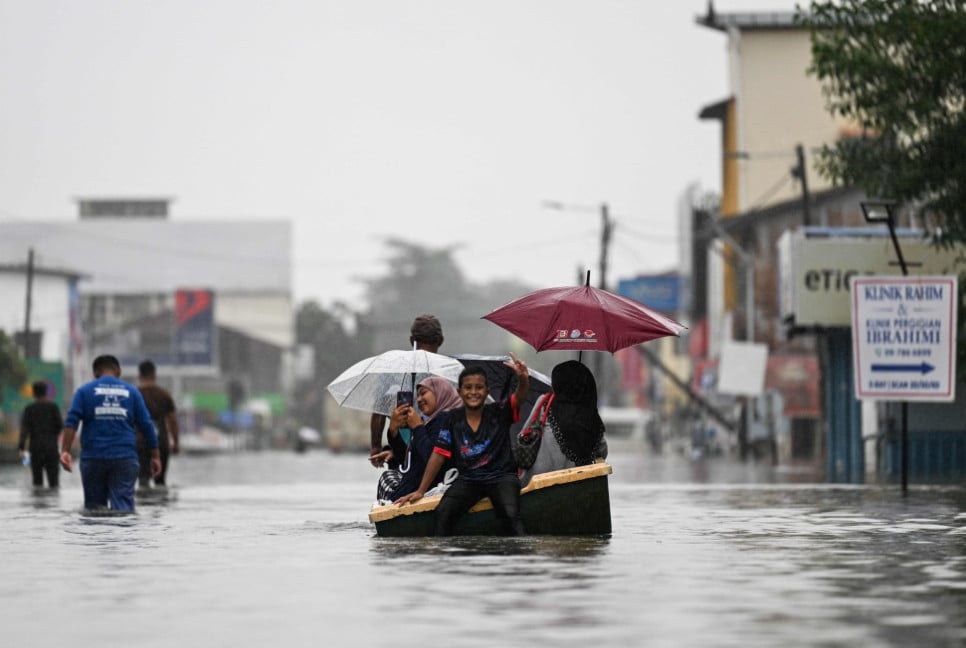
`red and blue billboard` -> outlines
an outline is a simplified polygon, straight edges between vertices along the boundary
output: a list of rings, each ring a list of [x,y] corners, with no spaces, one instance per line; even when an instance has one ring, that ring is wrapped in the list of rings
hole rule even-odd
[[[175,295],[175,323],[174,358],[176,366],[209,366],[215,364],[215,341],[214,292],[206,289],[179,289]]]

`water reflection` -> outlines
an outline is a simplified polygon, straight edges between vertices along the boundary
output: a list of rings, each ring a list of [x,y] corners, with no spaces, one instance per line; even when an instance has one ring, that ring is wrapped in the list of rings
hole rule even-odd
[[[42,509],[59,508],[60,504],[59,489],[55,489],[44,487],[32,487],[30,491],[31,498],[25,500],[34,508],[37,509]]]
[[[0,469],[0,552],[0,596],[5,612],[5,640],[34,646],[93,645],[109,638],[143,648],[181,643],[192,645],[218,627],[217,645],[301,645],[336,640],[356,646],[422,646],[429,636],[450,646],[585,645],[734,646],[959,645],[966,641],[966,488],[913,487],[905,498],[894,488],[789,484],[768,467],[712,464],[703,483],[689,481],[687,464],[636,456],[614,456],[611,489],[613,533],[610,537],[548,537],[380,538],[366,519],[377,473],[361,457],[314,454],[255,453],[236,457],[176,458],[168,491],[139,493],[137,515],[120,518],[84,517],[79,480],[66,474],[59,493],[34,494],[21,474]],[[57,609],[62,621],[38,641],[30,617],[41,598]]]
[[[435,557],[446,556],[457,558],[471,556],[494,556],[498,557],[517,556],[549,558],[556,560],[583,559],[597,557],[608,547],[609,537],[532,536],[527,537],[471,536],[443,538],[374,538],[372,552],[386,559],[409,561],[418,553]]]

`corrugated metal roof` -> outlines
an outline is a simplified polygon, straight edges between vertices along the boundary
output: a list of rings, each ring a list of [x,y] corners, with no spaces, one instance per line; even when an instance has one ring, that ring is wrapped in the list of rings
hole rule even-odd
[[[39,267],[35,265],[32,271],[35,276],[39,276],[58,277],[71,280],[90,278],[88,276],[71,269],[59,268]],[[11,263],[13,264],[0,263],[0,273],[7,274],[26,275],[29,269],[27,263]]]
[[[29,248],[33,247],[38,265],[70,268],[87,276],[81,284],[82,292],[93,294],[127,294],[169,292],[179,288],[201,287],[228,292],[291,292],[292,263],[291,259],[292,229],[289,221],[212,221],[128,220],[118,219],[75,222],[0,222],[0,263],[13,264],[25,262]]]
[[[796,12],[789,11],[783,12],[746,12],[720,13],[712,11],[704,15],[696,16],[695,23],[721,31],[726,31],[730,28],[735,28],[746,31],[757,30],[798,29],[805,29],[795,22]]]

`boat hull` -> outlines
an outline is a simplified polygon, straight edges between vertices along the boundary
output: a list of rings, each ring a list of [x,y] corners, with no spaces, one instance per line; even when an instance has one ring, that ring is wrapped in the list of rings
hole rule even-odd
[[[599,463],[536,475],[531,482],[521,493],[521,514],[527,535],[609,535],[611,531],[608,478],[612,471],[609,464]],[[433,535],[435,526],[435,508],[442,496],[425,497],[417,503],[399,507],[392,505],[375,508],[370,512],[369,519],[375,525],[377,534],[384,537],[412,537]],[[462,517],[456,528],[458,535],[502,535],[502,526],[493,509],[489,499],[484,499]]]

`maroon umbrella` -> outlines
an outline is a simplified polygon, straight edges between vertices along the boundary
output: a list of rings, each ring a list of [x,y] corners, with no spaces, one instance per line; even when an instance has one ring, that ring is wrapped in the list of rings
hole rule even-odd
[[[549,350],[580,351],[589,350],[612,352],[657,338],[680,334],[686,327],[634,300],[586,285],[578,287],[563,287],[538,290],[523,296],[482,317],[517,335],[538,351]]]

